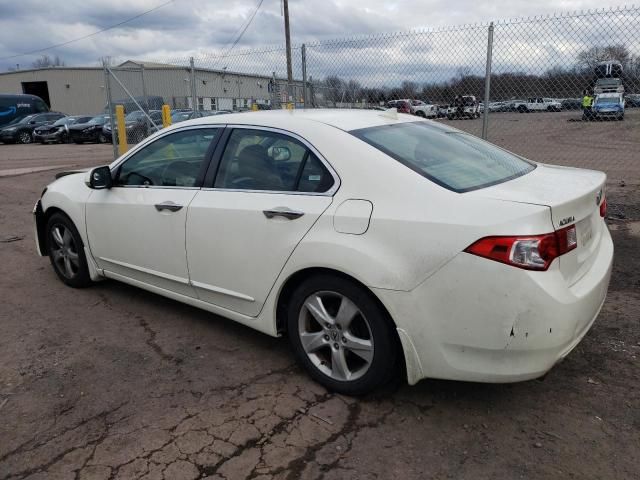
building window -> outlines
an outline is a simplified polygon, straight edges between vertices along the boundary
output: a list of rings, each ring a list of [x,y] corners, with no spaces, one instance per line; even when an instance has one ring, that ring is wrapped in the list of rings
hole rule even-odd
[[[211,98],[211,109],[213,110],[217,110],[217,99],[215,98]]]
[[[198,110],[204,110],[204,98],[202,97],[198,97]]]

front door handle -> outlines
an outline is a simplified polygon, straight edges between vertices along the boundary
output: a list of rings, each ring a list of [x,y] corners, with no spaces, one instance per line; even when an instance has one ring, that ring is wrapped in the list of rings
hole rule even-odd
[[[297,219],[304,215],[304,212],[292,210],[286,207],[278,207],[268,210],[264,210],[263,213],[267,219],[271,219],[278,216],[291,220]]]
[[[176,203],[170,201],[166,201],[155,205],[156,210],[160,212],[161,211],[167,210],[171,212],[176,212],[182,209],[184,205],[174,204]]]

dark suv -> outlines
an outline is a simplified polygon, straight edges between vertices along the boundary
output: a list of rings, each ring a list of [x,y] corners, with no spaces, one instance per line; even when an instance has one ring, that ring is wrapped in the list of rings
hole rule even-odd
[[[46,113],[34,114],[18,119],[16,119],[0,129],[0,140],[4,143],[20,143],[27,144],[33,142],[33,133],[34,129],[43,125],[50,124],[62,118],[66,117],[66,115],[58,112],[50,112]]]

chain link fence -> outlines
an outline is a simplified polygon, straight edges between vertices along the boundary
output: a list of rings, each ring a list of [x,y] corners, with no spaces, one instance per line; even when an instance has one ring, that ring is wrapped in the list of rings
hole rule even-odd
[[[571,124],[583,120],[583,97],[602,91],[601,83],[608,83],[607,96],[612,98],[623,92],[626,127],[638,132],[640,123],[640,81],[640,7],[632,6],[453,27],[367,36],[310,43],[292,47],[293,78],[288,79],[286,73],[286,50],[281,46],[189,59],[170,59],[159,62],[128,61],[117,66],[105,66],[105,78],[109,79],[107,91],[110,105],[124,104],[131,121],[137,116],[151,125],[142,132],[145,136],[157,128],[153,120],[164,103],[172,108],[174,122],[194,116],[255,109],[306,108],[407,108],[412,114],[447,122],[535,160],[556,163],[572,155],[572,146],[589,134]],[[135,114],[141,107],[148,115]],[[129,139],[134,143],[143,135]]]

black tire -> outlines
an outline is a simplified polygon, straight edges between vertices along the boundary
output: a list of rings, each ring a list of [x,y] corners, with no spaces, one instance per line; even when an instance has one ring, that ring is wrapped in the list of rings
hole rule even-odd
[[[97,139],[98,143],[102,144],[106,143],[107,140],[105,135],[103,133],[99,133],[97,137]]]
[[[426,116],[424,112],[422,111],[417,111],[416,114],[416,116],[418,116],[422,118],[426,118]]]
[[[528,110],[526,106],[522,105],[521,105],[516,109],[521,113],[526,113]]]
[[[76,140],[74,139],[73,141],[74,143],[79,145],[85,143],[79,140]]]
[[[84,288],[89,286],[93,283],[90,278],[87,261],[84,251],[84,246],[81,238],[73,222],[65,215],[61,213],[55,213],[47,220],[46,231],[46,250],[54,270],[60,279],[67,285],[76,288]],[[53,232],[57,230],[57,235]]]
[[[287,322],[289,340],[297,360],[308,372],[313,379],[331,391],[347,395],[361,395],[371,392],[387,383],[398,371],[398,354],[397,335],[391,321],[371,293],[365,288],[352,281],[336,275],[322,274],[310,278],[302,283],[294,292],[288,305]],[[320,326],[315,317],[304,307],[306,300],[317,295],[335,295],[339,298],[346,297],[359,311],[352,319],[349,326],[342,330],[338,321],[328,329]],[[317,323],[319,328],[311,334],[320,332],[323,344],[312,353],[308,354],[302,344],[300,326],[306,322]],[[350,362],[357,367],[353,380],[340,380],[332,377],[330,373],[324,372],[321,368],[333,372],[334,368],[333,362],[334,354],[342,349],[341,354],[346,366]],[[363,339],[367,339],[372,345],[369,361],[364,360],[350,349],[345,338],[348,334]],[[337,299],[335,305],[325,300],[326,310],[330,315],[337,316],[337,311],[343,299]],[[363,363],[366,368],[357,369],[358,364]],[[315,364],[310,355],[314,356],[319,365]],[[347,369],[353,375],[350,365]],[[324,331],[332,335],[323,335]]]

